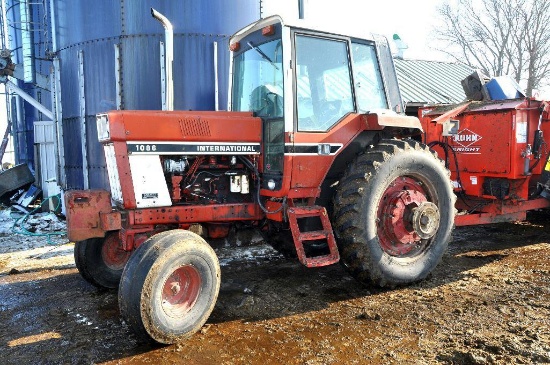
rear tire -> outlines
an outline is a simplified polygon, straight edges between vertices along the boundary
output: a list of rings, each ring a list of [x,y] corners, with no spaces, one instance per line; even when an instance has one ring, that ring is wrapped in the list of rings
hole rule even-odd
[[[130,256],[131,252],[121,250],[118,233],[108,233],[105,238],[93,238],[75,243],[74,256],[76,266],[79,272],[84,279],[96,287],[111,289],[117,288],[123,271],[124,266]]]
[[[183,340],[199,330],[204,324],[213,310],[219,291],[221,274],[218,260],[214,250],[199,236],[186,230],[172,230],[155,235],[146,241],[133,253],[124,270],[119,288],[119,305],[122,316],[138,337],[144,340],[153,340],[159,343],[170,344]]]
[[[448,245],[454,225],[455,210],[454,205],[456,199],[450,180],[450,173],[439,159],[423,144],[410,140],[383,140],[354,161],[341,179],[334,200],[334,210],[333,225],[343,264],[354,277],[360,281],[384,287],[407,284],[423,279],[436,267]]]

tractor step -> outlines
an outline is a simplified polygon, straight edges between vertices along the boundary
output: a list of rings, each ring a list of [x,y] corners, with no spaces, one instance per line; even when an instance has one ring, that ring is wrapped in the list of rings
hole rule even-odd
[[[290,226],[298,258],[301,263],[307,267],[318,267],[330,265],[339,261],[339,254],[330,222],[325,208],[320,206],[307,206],[303,207],[290,207],[287,212]],[[326,241],[328,248],[328,254],[316,256],[308,257],[303,243],[310,241],[318,241],[320,240]],[[318,217],[322,225],[322,230],[306,231],[302,233],[297,220],[307,218],[312,218]]]

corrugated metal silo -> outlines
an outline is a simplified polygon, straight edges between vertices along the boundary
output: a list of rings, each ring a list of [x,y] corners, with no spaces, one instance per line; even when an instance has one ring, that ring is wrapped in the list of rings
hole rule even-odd
[[[213,43],[220,42],[218,62],[219,68],[220,107],[225,108],[228,77],[228,63],[227,40],[229,35],[260,17],[260,1],[219,0],[197,1],[147,0],[97,0],[93,1],[55,0],[52,5],[54,29],[54,50],[60,59],[61,95],[63,114],[63,133],[66,182],[64,188],[108,188],[108,182],[103,154],[97,139],[95,115],[112,109],[161,109],[160,49],[158,43],[164,39],[164,28],[152,17],[149,8],[153,7],[169,18],[174,27],[174,81],[175,109],[213,110],[215,85]],[[83,141],[87,148],[81,148]]]

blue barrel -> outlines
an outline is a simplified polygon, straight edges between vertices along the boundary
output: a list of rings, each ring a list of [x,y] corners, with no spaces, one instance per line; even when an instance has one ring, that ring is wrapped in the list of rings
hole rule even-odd
[[[493,77],[485,86],[490,96],[491,100],[502,100],[519,98],[524,96],[521,90],[521,88],[514,79],[509,76],[501,76],[497,77]]]

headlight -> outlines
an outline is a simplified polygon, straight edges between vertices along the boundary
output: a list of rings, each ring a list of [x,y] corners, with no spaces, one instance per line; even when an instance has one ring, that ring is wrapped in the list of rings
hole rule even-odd
[[[109,122],[107,114],[98,114],[96,118],[98,137],[99,142],[103,141],[111,139],[110,138]]]

